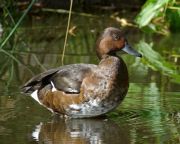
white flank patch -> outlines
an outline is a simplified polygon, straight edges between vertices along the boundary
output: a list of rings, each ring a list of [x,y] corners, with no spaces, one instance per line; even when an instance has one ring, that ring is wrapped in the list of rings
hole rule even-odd
[[[80,110],[83,112],[81,113],[86,113],[88,111],[92,111],[90,110],[94,107],[98,107],[100,102],[100,99],[91,99],[93,100],[89,100],[89,101],[82,104],[73,104],[69,105],[70,108],[78,111]]]
[[[36,128],[32,133],[33,140],[34,139],[36,139],[34,140],[39,141],[39,134],[41,129],[42,123],[40,123],[40,124],[36,126]]]
[[[52,81],[51,82],[52,88],[52,92],[57,91],[57,90],[54,85]]]
[[[32,98],[36,100],[40,105],[41,103],[39,100],[38,95],[37,91],[38,93],[38,90],[35,90],[31,95]]]
[[[95,100],[90,100],[89,103],[91,106],[98,106],[99,104],[99,99],[93,99]]]
[[[79,105],[75,104],[71,104],[69,107],[75,110],[80,110],[81,108]]]
[[[74,131],[70,132],[71,139],[72,138],[79,138],[81,136],[81,132],[79,131],[75,131],[73,132]]]
[[[31,95],[32,98],[36,100],[39,104],[43,106],[53,113],[55,112],[50,108],[49,108],[41,103],[39,100],[38,95],[38,90],[35,90]]]

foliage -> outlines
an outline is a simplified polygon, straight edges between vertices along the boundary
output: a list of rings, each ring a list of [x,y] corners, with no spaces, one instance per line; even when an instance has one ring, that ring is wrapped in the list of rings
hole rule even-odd
[[[157,70],[161,72],[165,75],[170,76],[175,81],[180,83],[180,75],[178,75],[178,73],[176,69],[176,66],[172,63],[168,62],[157,52],[152,49],[152,45],[149,44],[143,41],[140,41],[137,45],[138,49],[143,53],[143,62],[147,64],[146,65],[153,69],[153,70]]]
[[[176,17],[176,19],[173,19],[173,24],[170,19],[176,16],[178,16],[179,18],[180,9],[178,6],[176,1],[174,0],[147,0],[145,4],[143,6],[141,11],[137,16],[135,20],[139,27],[139,28],[143,28],[145,31],[150,32],[155,32],[166,35],[169,34],[168,28],[170,23],[173,27],[174,23],[179,26],[180,22],[180,20]]]
[[[174,32],[179,32],[180,30],[180,5],[178,6],[179,5],[175,5],[175,7],[169,7],[169,9],[167,9],[166,14],[166,18],[168,21],[170,25],[170,29]],[[178,8],[179,8],[179,10],[175,9]]]
[[[5,10],[7,10],[8,15],[11,19],[13,21],[14,25],[13,27],[7,35],[7,37],[6,35],[2,41],[1,40],[0,47],[0,52],[4,53],[6,55],[18,63],[22,65],[26,68],[27,68],[25,65],[12,54],[6,50],[2,48],[5,46],[5,45],[13,35],[19,26],[20,24],[23,20],[27,14],[30,10],[36,0],[32,0],[28,7],[27,8],[17,22],[17,23],[14,22],[14,18],[13,20],[11,13],[8,11],[9,10],[5,8]],[[13,51],[13,46],[12,48],[12,53]]]

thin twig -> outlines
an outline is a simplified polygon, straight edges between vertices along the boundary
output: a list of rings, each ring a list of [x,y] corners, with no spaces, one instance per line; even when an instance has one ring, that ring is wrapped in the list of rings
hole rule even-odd
[[[176,10],[180,10],[180,8],[178,7],[169,6],[168,9]]]
[[[47,70],[41,63],[35,54],[32,54],[33,57],[39,66],[45,71]]]
[[[63,14],[61,13],[65,14],[69,14],[70,12],[69,10],[59,9],[54,9],[46,8],[42,8],[42,11],[47,12],[58,13]],[[78,12],[71,11],[71,14],[73,14],[87,17],[92,17],[96,18],[99,16],[91,14],[87,13],[80,12],[82,13]]]
[[[14,26],[15,24],[15,23],[14,19],[11,14],[10,12],[6,6],[4,6],[4,8],[7,12],[13,24]]]
[[[67,42],[68,33],[70,25],[71,16],[72,10],[73,0],[71,0],[69,13],[68,22],[66,32],[64,44],[62,55],[61,62],[62,60],[62,65],[64,65],[64,60],[65,50]]]

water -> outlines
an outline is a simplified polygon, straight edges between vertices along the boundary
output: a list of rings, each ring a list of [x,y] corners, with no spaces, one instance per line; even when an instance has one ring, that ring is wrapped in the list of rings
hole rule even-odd
[[[128,67],[130,78],[130,86],[129,91],[124,101],[117,109],[103,117],[92,119],[63,119],[56,116],[52,116],[50,112],[29,97],[20,93],[19,87],[35,74],[51,68],[57,67],[61,65],[61,55],[65,35],[66,15],[51,15],[38,20],[34,18],[31,19],[31,27],[29,23],[25,24],[18,29],[18,32],[10,42],[6,45],[5,49],[11,49],[14,56],[26,66],[19,64],[7,57],[4,53],[0,53],[1,57],[0,64],[1,68],[0,75],[0,140],[0,144],[10,144],[14,143],[21,144],[36,143],[83,144],[91,143],[92,144],[120,144],[168,143],[180,143],[180,88],[176,77],[166,73],[156,66],[153,67],[153,63],[149,63],[143,59],[142,60],[129,55],[122,56]],[[64,64],[79,63],[98,63],[98,59],[96,58],[94,49],[96,36],[107,26],[120,26],[117,22],[108,17],[104,18],[73,16],[71,27],[76,26],[76,28],[72,35],[69,35]],[[145,34],[133,28],[129,28],[127,36],[132,46],[136,47],[140,40],[144,39],[148,43],[154,43],[154,49],[160,53],[166,60],[170,62],[179,70],[179,58],[175,56],[179,51],[178,46],[179,33],[168,38],[162,37],[153,37]]]

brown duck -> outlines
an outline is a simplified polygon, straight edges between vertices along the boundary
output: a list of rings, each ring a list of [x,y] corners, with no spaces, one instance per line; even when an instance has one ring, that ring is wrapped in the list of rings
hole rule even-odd
[[[104,30],[97,41],[96,45],[96,49],[97,55],[100,60],[99,65],[89,64],[74,64],[62,66],[54,69],[49,70],[38,75],[29,80],[22,88],[23,92],[30,94],[33,98],[52,112],[57,113],[75,118],[94,117],[105,114],[106,113],[117,107],[126,95],[128,90],[129,84],[127,67],[122,58],[115,54],[119,51],[125,51],[125,52],[138,57],[141,57],[141,54],[131,48],[128,43],[121,30],[116,28],[110,27]]]

